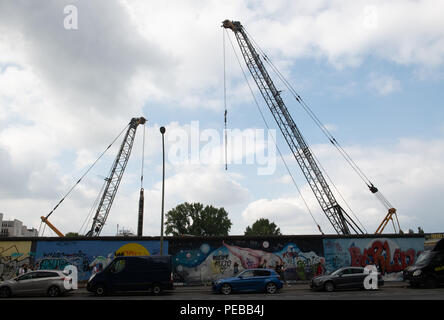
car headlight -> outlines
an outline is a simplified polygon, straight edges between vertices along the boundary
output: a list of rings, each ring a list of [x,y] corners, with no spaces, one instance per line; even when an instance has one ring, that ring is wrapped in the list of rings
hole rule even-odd
[[[417,270],[413,272],[413,276],[415,277],[416,276],[420,276],[422,274],[422,270]]]

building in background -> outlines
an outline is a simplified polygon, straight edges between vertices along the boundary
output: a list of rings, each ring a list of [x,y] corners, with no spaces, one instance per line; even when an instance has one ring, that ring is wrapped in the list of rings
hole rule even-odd
[[[0,213],[0,227],[1,225],[0,233],[0,237],[36,237],[38,236],[38,232],[37,230],[33,228],[29,229],[25,226],[24,226],[22,221],[16,219],[12,220],[3,220],[3,213]]]

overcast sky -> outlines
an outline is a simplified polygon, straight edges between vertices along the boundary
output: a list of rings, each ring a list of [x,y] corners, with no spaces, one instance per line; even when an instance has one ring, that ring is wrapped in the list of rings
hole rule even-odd
[[[185,201],[225,207],[233,224],[230,234],[240,234],[257,219],[264,217],[276,223],[284,234],[319,234],[314,219],[326,233],[335,233],[320,208],[282,136],[256,89],[255,94],[273,134],[269,134],[248,87],[230,44],[231,40],[240,54],[232,31],[224,33],[221,23],[226,19],[241,21],[246,29],[365,173],[395,207],[403,230],[422,228],[427,232],[444,232],[443,198],[444,154],[444,3],[438,0],[392,1],[216,1],[70,0],[14,1],[0,0],[0,210],[6,219],[20,219],[29,227],[39,228],[40,218],[52,209],[133,117],[146,117],[144,171],[145,207],[144,236],[159,236],[160,228],[162,160],[160,126],[167,128],[166,211]],[[387,212],[277,79],[276,84],[293,117],[314,153],[353,212],[369,233],[374,233]],[[116,155],[120,139],[54,213],[50,219],[63,233],[80,231]],[[118,225],[136,232],[142,156],[143,127],[139,127],[129,163],[102,235],[114,235]],[[224,36],[225,44],[227,125],[235,137],[254,139],[243,145],[228,143],[230,163],[226,172],[223,159],[224,99]],[[274,145],[274,137],[304,197],[300,196]],[[341,206],[350,211],[340,196],[336,195]]]

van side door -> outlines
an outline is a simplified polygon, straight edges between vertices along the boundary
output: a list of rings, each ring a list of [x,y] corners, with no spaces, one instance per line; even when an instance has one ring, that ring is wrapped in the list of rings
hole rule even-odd
[[[127,261],[124,259],[115,259],[106,271],[106,283],[111,290],[116,291],[125,291],[127,286],[126,272],[127,266]]]
[[[137,257],[131,257],[131,259],[129,260],[127,280],[128,290],[135,291],[147,291],[150,287],[150,283],[151,285],[150,279],[151,271],[149,261],[147,258]]]

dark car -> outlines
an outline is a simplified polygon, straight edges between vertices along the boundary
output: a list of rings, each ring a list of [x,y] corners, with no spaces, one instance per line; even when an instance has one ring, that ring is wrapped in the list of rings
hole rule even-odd
[[[317,290],[323,290],[331,292],[337,289],[360,289],[364,288],[364,280],[369,274],[364,268],[360,267],[342,267],[326,275],[318,276],[313,278],[310,285],[312,289]],[[384,281],[382,278],[381,274],[378,273],[378,287],[384,285]]]
[[[417,287],[424,286],[427,288],[434,288],[439,285],[444,285],[444,251],[425,251],[418,257],[414,264],[404,269],[403,274],[403,280],[409,282],[412,287]]]
[[[126,257],[117,257],[102,271],[93,275],[89,280],[87,284],[87,290],[100,296],[114,292],[142,291],[151,292],[155,294],[159,294],[164,290],[168,290],[173,289],[172,260],[171,256],[130,256]]]
[[[228,294],[232,292],[242,292],[263,291],[271,294],[275,293],[282,288],[283,284],[278,274],[273,269],[248,269],[239,273],[237,276],[218,280],[213,282],[212,288],[213,292]]]
[[[56,297],[68,291],[72,290],[73,285],[65,285],[68,284],[72,284],[72,279],[66,274],[61,271],[53,270],[37,270],[39,271],[34,271],[23,274],[13,279],[0,282],[0,297],[5,298],[16,295],[47,295],[51,297]]]

